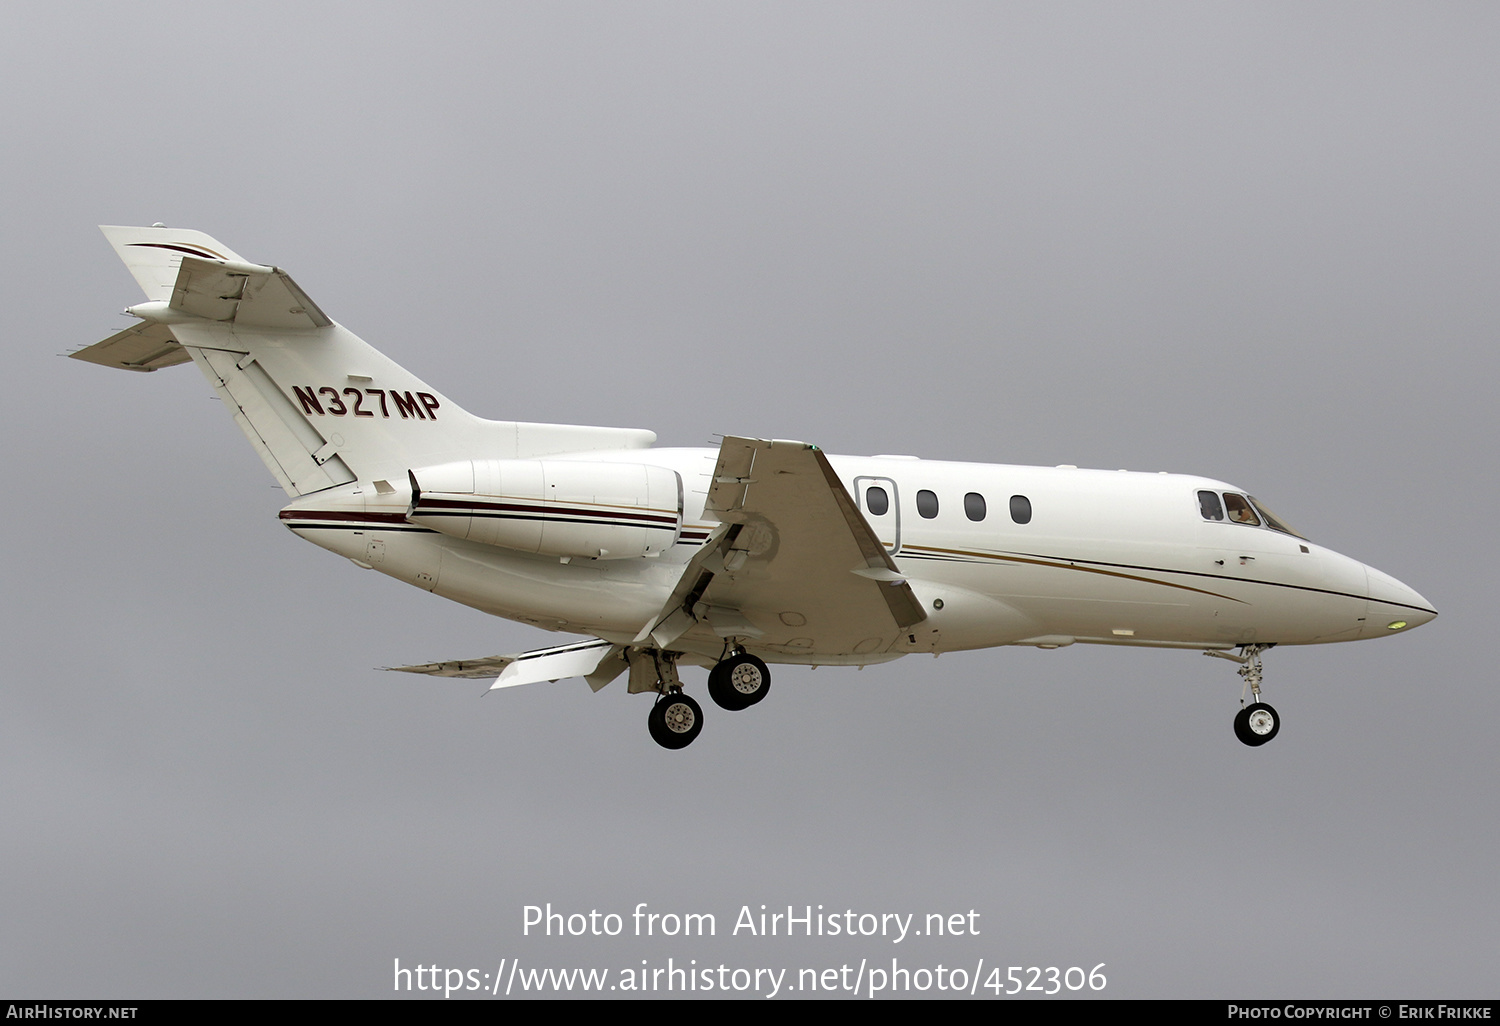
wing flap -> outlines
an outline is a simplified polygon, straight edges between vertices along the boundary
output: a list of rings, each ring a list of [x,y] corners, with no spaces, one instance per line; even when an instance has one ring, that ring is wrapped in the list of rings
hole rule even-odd
[[[551,682],[573,677],[587,677],[595,671],[613,647],[609,642],[600,640],[534,651],[519,655],[499,676],[491,686],[491,690],[499,689],[546,681]]]

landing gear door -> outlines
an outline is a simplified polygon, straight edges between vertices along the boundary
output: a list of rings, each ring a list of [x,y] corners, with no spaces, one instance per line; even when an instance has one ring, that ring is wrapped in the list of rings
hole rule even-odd
[[[858,507],[877,537],[892,555],[900,550],[900,526],[898,492],[895,482],[889,479],[874,477],[857,477],[854,481],[855,498]]]

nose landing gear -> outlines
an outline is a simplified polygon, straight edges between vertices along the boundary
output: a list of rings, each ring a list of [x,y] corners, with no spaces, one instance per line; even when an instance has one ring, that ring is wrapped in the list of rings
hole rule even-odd
[[[1234,719],[1234,730],[1237,737],[1241,742],[1249,746],[1260,746],[1270,741],[1279,731],[1279,718],[1273,707],[1264,703],[1254,703],[1241,709]]]
[[[1266,744],[1279,733],[1280,723],[1279,715],[1273,707],[1260,701],[1262,673],[1261,652],[1272,646],[1263,644],[1243,645],[1239,656],[1217,651],[1208,651],[1203,654],[1240,663],[1238,672],[1249,688],[1253,702],[1245,706],[1242,692],[1242,708],[1233,721],[1234,734],[1245,745],[1255,747]]]

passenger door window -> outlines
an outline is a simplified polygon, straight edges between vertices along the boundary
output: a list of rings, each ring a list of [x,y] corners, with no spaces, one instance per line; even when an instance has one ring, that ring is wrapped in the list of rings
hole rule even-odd
[[[854,480],[856,500],[864,517],[887,550],[893,552],[899,550],[900,538],[899,493],[894,481],[885,478],[869,477],[859,477]]]

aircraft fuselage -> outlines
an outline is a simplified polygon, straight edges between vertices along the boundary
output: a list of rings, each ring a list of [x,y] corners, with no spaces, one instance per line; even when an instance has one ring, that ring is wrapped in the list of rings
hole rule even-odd
[[[900,632],[873,624],[866,637],[830,647],[808,629],[809,611],[790,608],[756,620],[760,634],[744,646],[770,663],[877,663],[911,652],[940,652],[1018,644],[1058,647],[1076,642],[1215,649],[1253,644],[1307,644],[1387,636],[1426,622],[1436,615],[1425,599],[1398,581],[1325,547],[1269,526],[1205,517],[1199,494],[1245,496],[1244,490],[1221,481],[1184,475],[943,462],[901,457],[831,457],[830,463],[921,602],[927,619]],[[688,561],[719,524],[703,508],[718,451],[709,449],[648,449],[586,454],[589,461],[643,464],[672,470],[682,478],[682,530],[676,542],[660,554],[632,559],[572,559],[518,552],[415,527],[405,519],[412,498],[408,487],[382,494],[361,481],[292,502],[281,515],[295,533],[356,562],[486,612],[555,630],[588,633],[626,644],[658,612]]]

